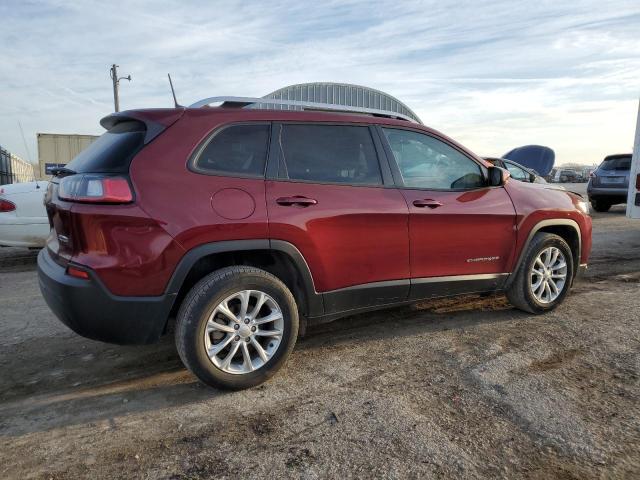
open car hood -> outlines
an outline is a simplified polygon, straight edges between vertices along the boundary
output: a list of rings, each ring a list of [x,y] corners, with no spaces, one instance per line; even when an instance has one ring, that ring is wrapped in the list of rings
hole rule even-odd
[[[542,176],[547,176],[555,164],[555,152],[550,148],[545,146],[535,145],[528,145],[526,146],[518,147],[508,152],[501,157],[511,160],[535,171]]]

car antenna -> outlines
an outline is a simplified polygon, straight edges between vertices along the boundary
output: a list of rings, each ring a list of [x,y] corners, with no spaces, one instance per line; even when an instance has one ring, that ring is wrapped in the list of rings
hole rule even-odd
[[[170,74],[168,72],[168,77],[172,93],[174,101],[175,108],[179,108],[182,107],[182,106],[178,104],[176,97],[175,91],[173,86]]]

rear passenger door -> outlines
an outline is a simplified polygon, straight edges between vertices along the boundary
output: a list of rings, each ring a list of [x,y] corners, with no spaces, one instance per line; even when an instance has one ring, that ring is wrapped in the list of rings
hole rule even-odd
[[[362,125],[282,123],[274,125],[266,192],[270,238],[289,242],[299,249],[310,267],[316,290],[324,293],[326,313],[330,313],[407,299],[409,287],[409,268],[408,209],[402,194],[394,187],[389,166],[378,155],[382,145],[370,126]]]

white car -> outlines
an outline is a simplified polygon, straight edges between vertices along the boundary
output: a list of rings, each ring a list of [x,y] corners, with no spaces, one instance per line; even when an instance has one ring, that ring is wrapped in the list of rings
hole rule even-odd
[[[46,210],[43,201],[48,184],[45,180],[5,185],[0,186],[0,246],[7,246],[37,248],[43,247],[50,231]]]

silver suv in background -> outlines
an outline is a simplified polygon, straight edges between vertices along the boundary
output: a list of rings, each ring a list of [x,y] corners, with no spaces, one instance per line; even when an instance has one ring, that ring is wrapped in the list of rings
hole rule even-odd
[[[614,204],[626,203],[629,185],[630,169],[632,154],[617,154],[607,156],[600,165],[591,175],[587,188],[587,193],[592,206],[597,212],[607,212]]]

